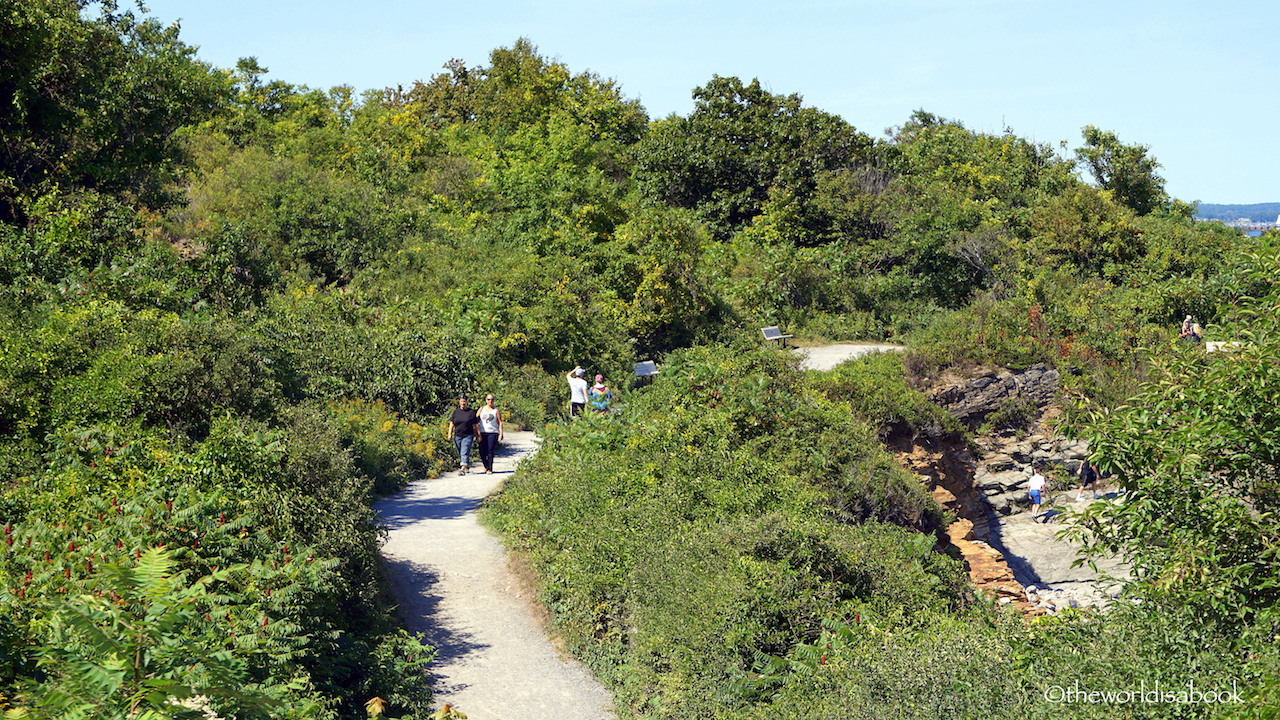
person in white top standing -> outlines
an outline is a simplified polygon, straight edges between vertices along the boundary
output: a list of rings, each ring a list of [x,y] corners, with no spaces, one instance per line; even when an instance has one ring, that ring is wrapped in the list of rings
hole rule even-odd
[[[1042,497],[1046,483],[1046,479],[1037,468],[1033,470],[1028,482],[1028,491],[1032,503],[1031,512],[1034,518],[1039,512],[1042,501]]]
[[[479,454],[486,474],[493,474],[493,462],[498,444],[503,438],[503,422],[500,410],[496,408],[494,395],[490,393],[485,396],[485,405],[479,410],[478,415],[480,431],[480,447]]]
[[[585,371],[581,366],[577,366],[568,373],[567,377],[570,390],[570,417],[576,417],[580,416],[587,402],[588,382],[583,378]]]

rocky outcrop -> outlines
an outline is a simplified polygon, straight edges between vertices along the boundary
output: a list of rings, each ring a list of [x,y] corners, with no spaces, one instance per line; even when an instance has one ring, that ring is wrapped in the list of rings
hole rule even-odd
[[[925,437],[902,435],[889,438],[889,444],[903,465],[918,475],[939,503],[957,517],[939,541],[954,548],[964,558],[972,584],[1028,615],[1052,613],[1066,607],[1105,606],[1119,586],[1112,581],[1102,588],[1096,574],[1073,569],[1076,547],[1055,537],[1061,524],[1044,524],[1060,514],[1060,506],[1074,502],[1074,476],[1089,452],[1086,442],[1053,435],[1044,423],[1054,412],[1052,401],[1060,380],[1058,372],[1041,364],[1019,371],[984,371],[974,377],[953,381],[934,390],[932,398],[973,430],[1000,413],[1003,418],[1023,413],[1017,428],[997,429],[969,443],[957,436]],[[1048,513],[1034,518],[1025,511],[1031,505],[1026,483],[1035,468],[1050,478],[1043,509]],[[1119,577],[1125,569],[1117,563],[1106,570]]]
[[[1028,615],[1043,612],[1029,601],[1020,583],[1001,552],[988,543],[990,508],[982,493],[972,482],[977,462],[964,440],[958,436],[918,437],[904,433],[891,436],[887,442],[902,465],[912,471],[931,492],[935,500],[958,518],[946,528],[939,541],[941,545],[953,547],[963,559],[974,586],[993,595],[1002,603],[1010,603]]]
[[[934,400],[971,429],[975,429],[990,416],[1000,412],[1006,412],[1018,403],[1035,409],[1037,414],[1051,403],[1059,386],[1060,378],[1058,371],[1040,363],[1019,371],[1000,370],[994,371],[989,370],[961,381],[947,384],[935,389],[931,395]]]
[[[1003,517],[1030,506],[1027,482],[1034,469],[1038,468],[1050,478],[1050,490],[1062,490],[1073,486],[1072,480],[1088,453],[1087,443],[1041,433],[1020,437],[1014,433],[1008,432],[979,438],[976,442],[980,453],[973,479],[974,485],[981,493],[991,510]]]

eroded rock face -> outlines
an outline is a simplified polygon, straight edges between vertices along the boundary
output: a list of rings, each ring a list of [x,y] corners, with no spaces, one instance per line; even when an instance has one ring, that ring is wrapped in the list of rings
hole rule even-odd
[[[1002,370],[985,372],[964,382],[947,385],[936,389],[932,394],[933,399],[959,420],[971,428],[976,428],[990,415],[1007,407],[1014,402],[1026,402],[1038,409],[1044,409],[1052,401],[1059,386],[1060,378],[1058,371],[1040,363],[1019,371]]]
[[[1036,365],[1021,371],[984,372],[976,377],[944,386],[931,393],[934,400],[971,428],[977,428],[992,414],[1013,407],[1022,408],[1032,432],[998,432],[983,436],[970,445],[956,436],[891,438],[889,443],[903,465],[918,475],[939,503],[959,518],[947,528],[942,543],[956,548],[964,558],[973,584],[1029,615],[1054,610],[1035,597],[1028,597],[999,542],[1007,520],[1031,517],[1020,513],[1031,506],[1027,483],[1036,468],[1050,478],[1050,488],[1064,489],[1074,484],[1074,475],[1088,452],[1087,442],[1050,435],[1042,425],[1059,385],[1060,374],[1044,365]]]
[[[903,436],[890,437],[889,444],[902,464],[917,475],[930,491],[937,502],[956,516],[957,520],[947,527],[939,543],[953,546],[963,558],[971,581],[976,587],[995,596],[999,602],[1012,605],[1025,613],[1034,615],[1044,611],[1028,601],[1022,587],[1000,551],[988,544],[990,508],[982,493],[974,483],[974,471],[978,464],[966,443],[960,437],[950,436],[928,438]]]

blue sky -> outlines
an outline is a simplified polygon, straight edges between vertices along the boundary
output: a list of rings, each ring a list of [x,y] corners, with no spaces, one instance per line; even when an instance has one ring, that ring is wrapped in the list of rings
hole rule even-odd
[[[997,133],[1005,129],[1040,142],[1078,147],[1081,127],[1090,124],[1115,132],[1124,143],[1147,145],[1161,164],[1169,193],[1184,200],[1217,203],[1280,202],[1280,146],[1273,134],[1280,120],[1280,4],[1272,0],[797,0],[789,1],[664,0],[599,2],[535,0],[365,0],[361,2],[256,0],[148,0],[147,7],[162,21],[181,20],[183,40],[199,47],[201,59],[228,68],[243,56],[256,56],[274,79],[324,89],[340,84],[366,90],[429,79],[452,57],[482,66],[493,49],[527,36],[546,56],[617,81],[627,97],[639,99],[653,118],[692,111],[691,90],[716,75],[758,79],[774,93],[803,95],[805,103],[839,115],[873,137],[904,122],[916,108],[959,121],[971,129]]]

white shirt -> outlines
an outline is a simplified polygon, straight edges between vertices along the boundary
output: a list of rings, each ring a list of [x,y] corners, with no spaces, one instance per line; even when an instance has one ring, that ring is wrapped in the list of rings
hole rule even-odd
[[[1044,476],[1038,472],[1034,472],[1030,478],[1028,484],[1028,489],[1039,491],[1045,487],[1046,480]]]
[[[585,404],[587,402],[586,393],[588,385],[585,379],[578,377],[571,377],[567,379],[571,389],[571,403]]]

